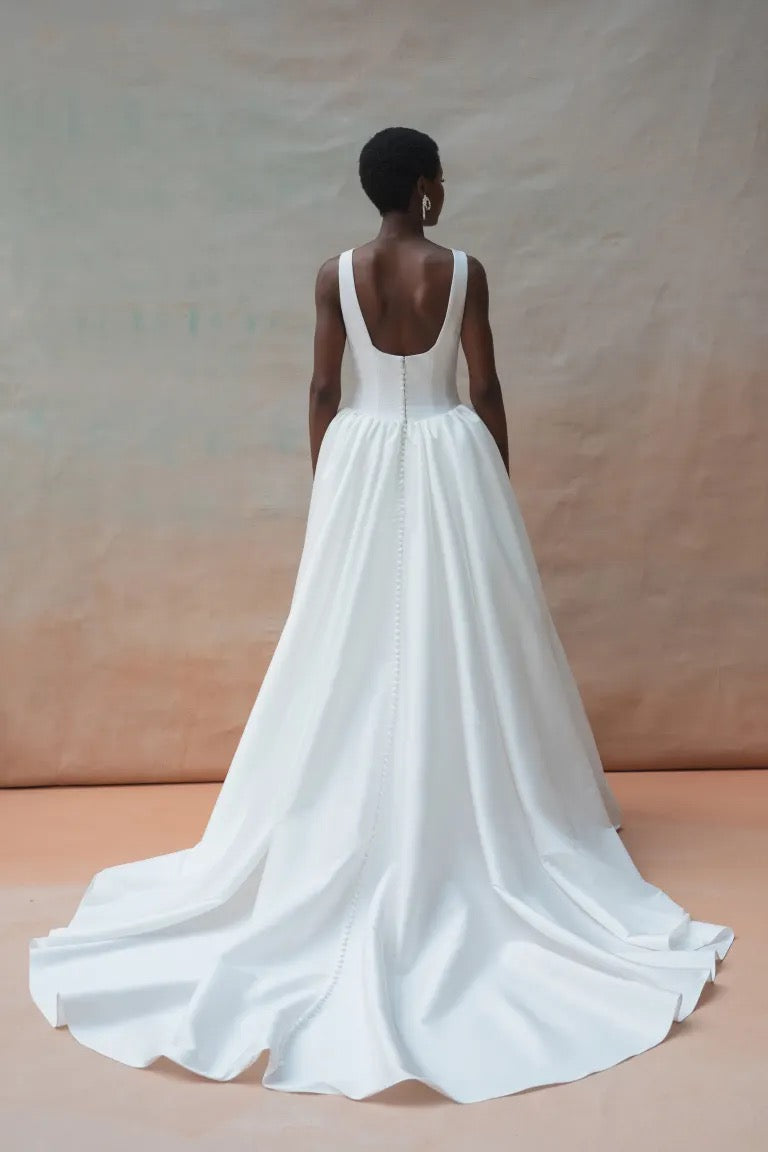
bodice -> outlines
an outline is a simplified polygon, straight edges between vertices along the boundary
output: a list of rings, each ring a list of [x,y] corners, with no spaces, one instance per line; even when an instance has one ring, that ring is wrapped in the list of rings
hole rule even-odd
[[[447,308],[442,327],[433,347],[422,353],[406,356],[382,352],[372,344],[358,300],[352,269],[352,248],[339,254],[339,282],[341,306],[354,367],[354,384],[348,407],[384,417],[407,417],[408,421],[448,411],[460,403],[456,383],[458,350],[467,284],[467,259],[465,251],[453,249],[453,271]]]

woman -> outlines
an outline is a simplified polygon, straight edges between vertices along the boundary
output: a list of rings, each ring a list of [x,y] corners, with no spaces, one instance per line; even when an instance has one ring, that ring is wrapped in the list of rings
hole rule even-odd
[[[619,838],[620,811],[609,789],[578,691],[552,621],[508,474],[506,422],[494,360],[485,273],[477,259],[425,240],[424,227],[436,223],[443,203],[442,171],[435,141],[414,129],[387,128],[368,140],[360,156],[360,182],[383,218],[377,238],[322,264],[316,283],[317,323],[309,415],[313,484],[304,544],[288,617],[203,836],[189,849],[105,869],[95,875],[70,924],[30,943],[30,989],[46,1018],[92,1048],[126,1064],[145,1068],[162,1055],[207,1078],[231,1080],[269,1049],[264,1086],[285,1091],[340,1093],[359,1100],[404,1079],[417,1078],[459,1102],[477,1101],[584,1076],[654,1046],[692,1010],[735,936],[729,927],[692,920],[685,910],[641,877]],[[341,359],[348,340],[356,374],[350,404],[339,408]],[[459,342],[468,358],[471,406],[460,403],[455,382]]]

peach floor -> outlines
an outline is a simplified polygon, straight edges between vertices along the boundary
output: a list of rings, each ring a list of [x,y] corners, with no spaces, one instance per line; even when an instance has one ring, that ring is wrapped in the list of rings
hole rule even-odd
[[[220,785],[187,784],[17,789],[0,792],[0,893],[4,943],[0,958],[0,998],[4,1041],[0,1055],[0,1146],[4,1152],[246,1152],[385,1152],[517,1149],[521,1152],[666,1152],[672,1150],[755,1152],[768,1148],[768,923],[765,892],[768,875],[768,770],[611,772],[611,780],[624,811],[623,839],[643,874],[699,918],[731,925],[737,937],[693,1015],[674,1025],[666,1041],[647,1052],[575,1083],[536,1089],[511,1097],[461,1107],[412,1080],[359,1103],[341,1097],[273,1092],[260,1086],[266,1054],[235,1082],[208,1082],[161,1059],[150,1069],[130,1069],[81,1047],[65,1029],[52,1030],[31,1002],[27,990],[27,939],[66,923],[92,873],[103,866],[189,846],[200,836]]]

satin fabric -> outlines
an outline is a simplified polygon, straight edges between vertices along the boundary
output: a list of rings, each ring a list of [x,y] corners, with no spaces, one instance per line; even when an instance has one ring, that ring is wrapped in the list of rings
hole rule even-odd
[[[264,1087],[363,1098],[405,1079],[417,1078],[458,1102],[474,1102],[544,1084],[574,1080],[649,1049],[692,1011],[735,937],[731,928],[698,920],[640,875],[618,834],[622,816],[604,773],[576,684],[549,612],[521,514],[496,444],[480,416],[457,397],[456,365],[467,278],[467,254],[457,249],[444,328],[429,352],[403,358],[377,350],[370,340],[355,292],[352,249],[339,257],[339,291],[357,383],[328,428],[319,452],[300,563],[287,619],[201,841],[185,850],[107,868],[94,875],[69,925],[30,942],[30,995],[53,1027],[67,1025],[78,1042],[125,1064],[144,1068],[162,1056],[213,1080],[232,1080],[269,1048]]]

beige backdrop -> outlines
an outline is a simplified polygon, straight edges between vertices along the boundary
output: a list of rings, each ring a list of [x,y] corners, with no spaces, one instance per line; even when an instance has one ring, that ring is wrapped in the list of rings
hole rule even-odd
[[[379,220],[359,189],[356,167],[360,146],[378,127],[404,122],[438,139],[446,177],[446,206],[434,239],[479,255],[489,272],[498,362],[508,413],[512,475],[552,607],[608,768],[751,765],[768,763],[768,262],[768,6],[761,0],[571,0],[391,3],[126,0],[2,5],[0,259],[2,780],[8,784],[222,779],[289,608],[311,487],[307,426],[315,270],[323,258],[369,238]]]

